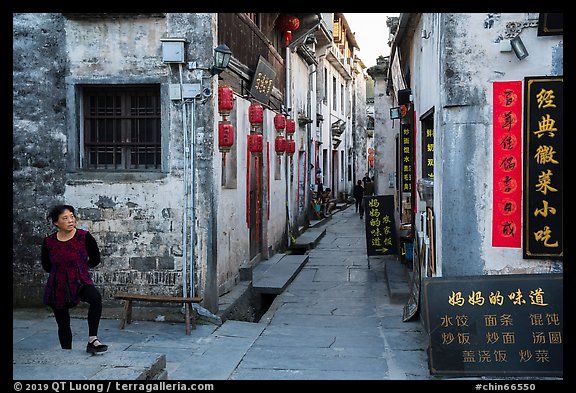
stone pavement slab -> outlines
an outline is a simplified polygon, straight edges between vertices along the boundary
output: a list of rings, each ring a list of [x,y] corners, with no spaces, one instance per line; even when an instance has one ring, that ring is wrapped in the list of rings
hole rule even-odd
[[[212,336],[209,348],[206,352],[200,355],[193,355],[186,359],[180,362],[179,367],[169,373],[169,379],[174,380],[228,380],[246,353],[260,335],[265,328],[265,324],[252,323],[239,321],[227,320]]]
[[[166,355],[158,353],[123,352],[114,354],[104,353],[96,355],[90,355],[83,349],[61,350],[63,349],[47,350],[15,349],[13,353],[13,362],[19,365],[13,372],[13,379],[17,380],[54,379],[54,375],[66,380],[107,380],[111,378],[118,379],[143,380],[155,380],[164,377],[166,366]]]

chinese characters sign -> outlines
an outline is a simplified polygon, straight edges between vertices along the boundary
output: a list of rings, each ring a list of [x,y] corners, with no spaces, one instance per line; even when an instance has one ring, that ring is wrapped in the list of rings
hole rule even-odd
[[[429,362],[431,374],[456,375],[563,376],[563,274],[528,274],[524,275],[497,275],[439,278],[425,278],[423,284],[425,319],[430,341]]]
[[[267,105],[269,100],[276,74],[276,72],[273,67],[261,56],[260,56],[254,76],[252,80],[252,84],[250,90],[250,94],[257,100]]]
[[[432,126],[429,127],[425,127],[423,131],[422,150],[422,172],[423,178],[434,180],[434,130]]]
[[[367,248],[367,255],[386,255],[397,254],[397,250],[394,219],[394,195],[378,195],[376,196],[365,196],[363,201],[365,212],[365,221]]]
[[[522,188],[522,81],[512,82],[494,82],[493,87],[493,205],[492,230],[492,247],[505,247],[520,248],[521,244]]]
[[[402,124],[400,139],[401,153],[401,174],[402,178],[401,185],[401,192],[412,193],[413,177],[412,178],[413,170],[413,151],[412,124]]]
[[[535,77],[525,79],[525,114],[526,123],[524,129],[525,172],[524,181],[524,213],[523,258],[529,258],[549,257],[562,259],[563,255],[563,104],[563,77]]]

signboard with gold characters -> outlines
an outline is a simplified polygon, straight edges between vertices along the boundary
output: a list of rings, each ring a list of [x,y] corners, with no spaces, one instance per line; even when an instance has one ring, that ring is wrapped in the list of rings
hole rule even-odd
[[[497,275],[425,278],[422,284],[424,318],[430,341],[429,356],[430,373],[457,376],[481,376],[486,375],[527,376],[534,377],[563,375],[563,274],[522,274],[518,275]]]
[[[365,196],[363,202],[363,206],[365,214],[365,221],[367,248],[367,255],[388,255],[397,254],[397,249],[394,219],[394,195],[377,195],[375,196]]]

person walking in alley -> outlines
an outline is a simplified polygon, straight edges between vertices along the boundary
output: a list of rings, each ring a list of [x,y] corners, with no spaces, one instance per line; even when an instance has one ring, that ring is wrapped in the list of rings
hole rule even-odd
[[[72,349],[72,335],[69,309],[75,307],[81,301],[89,303],[88,318],[88,342],[86,351],[92,354],[107,351],[107,345],[102,344],[98,338],[98,331],[102,310],[102,298],[87,269],[95,267],[100,263],[100,252],[96,241],[89,231],[76,228],[76,219],[74,206],[68,205],[57,205],[50,210],[48,217],[56,227],[57,231],[45,237],[41,249],[41,259],[42,267],[49,275],[44,292],[43,303],[51,307],[58,327],[58,337],[62,349]]]
[[[370,177],[368,172],[366,172],[362,180],[364,188],[365,188],[367,183],[372,181],[372,179]]]
[[[362,208],[363,208],[362,204],[363,200],[364,189],[362,185],[362,180],[358,180],[356,185],[354,187],[353,192],[353,196],[355,200],[355,208],[356,208],[355,212],[361,214]]]
[[[375,190],[374,187],[375,183],[369,177],[365,177],[364,186],[364,196],[370,196],[374,195]],[[360,216],[361,220],[363,217],[364,213],[364,209],[361,209]]]

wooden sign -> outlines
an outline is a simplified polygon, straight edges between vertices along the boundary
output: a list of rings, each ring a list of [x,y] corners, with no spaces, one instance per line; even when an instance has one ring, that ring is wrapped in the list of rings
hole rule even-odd
[[[429,336],[429,365],[431,374],[466,376],[501,375],[510,376],[563,376],[563,274],[527,274],[523,275],[496,275],[457,277],[425,278],[422,283],[424,320]]]
[[[365,196],[363,200],[363,204],[365,212],[365,221],[367,248],[367,255],[385,255],[398,254],[397,249],[394,219],[394,195],[376,195],[374,196]]]
[[[265,60],[261,55],[260,57],[254,75],[250,89],[250,94],[257,100],[264,104],[268,104],[274,81],[276,76],[276,72],[270,63]]]
[[[524,145],[524,217],[523,258],[548,258],[563,259],[563,183],[563,136],[565,132],[563,125],[563,77],[529,77],[525,79],[525,112]]]
[[[401,192],[412,193],[413,189],[413,148],[412,125],[408,123],[401,125],[401,135],[400,139],[401,147],[400,155],[401,159]]]
[[[537,36],[563,35],[563,13],[540,13],[539,16]]]

